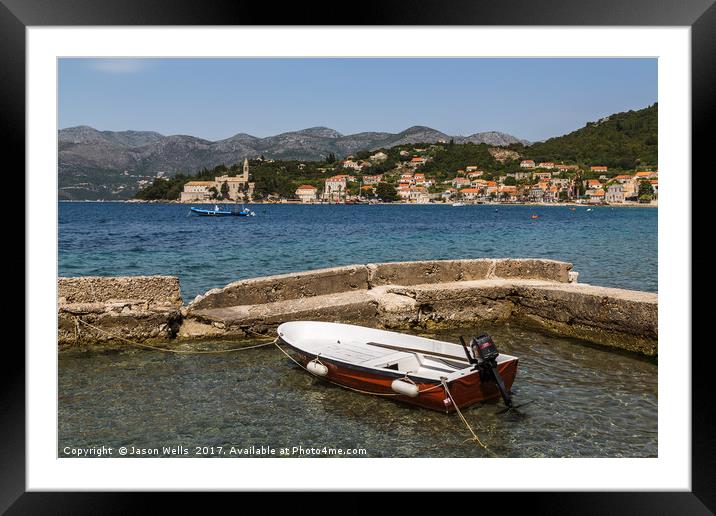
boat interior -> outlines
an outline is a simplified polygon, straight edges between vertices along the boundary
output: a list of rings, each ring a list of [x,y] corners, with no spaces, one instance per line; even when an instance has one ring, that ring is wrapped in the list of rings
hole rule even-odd
[[[445,376],[448,380],[474,373],[473,365],[468,362],[464,350],[460,345],[392,332],[367,328],[362,332],[356,332],[355,327],[351,327],[351,331],[341,331],[343,325],[331,323],[312,323],[323,325],[310,328],[285,328],[291,324],[311,324],[309,323],[287,323],[279,329],[279,335],[291,345],[315,355],[367,368],[392,371],[438,381]],[[502,353],[497,359],[497,363],[516,358]]]

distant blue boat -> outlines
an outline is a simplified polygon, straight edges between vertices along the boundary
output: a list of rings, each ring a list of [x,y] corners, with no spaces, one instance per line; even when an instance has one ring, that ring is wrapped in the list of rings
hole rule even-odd
[[[220,209],[216,204],[213,209],[204,209],[192,207],[190,209],[191,213],[201,216],[210,216],[214,217],[227,216],[255,216],[254,212],[244,207],[242,210],[232,210]]]

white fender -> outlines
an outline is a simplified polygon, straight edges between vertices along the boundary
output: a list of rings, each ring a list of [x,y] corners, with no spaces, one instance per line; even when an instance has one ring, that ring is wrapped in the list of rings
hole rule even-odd
[[[306,369],[313,374],[317,376],[326,376],[328,373],[328,368],[324,364],[320,363],[315,360],[313,360],[307,363]]]
[[[419,393],[419,390],[417,385],[401,379],[397,379],[392,382],[391,387],[394,392],[411,397],[417,397]]]

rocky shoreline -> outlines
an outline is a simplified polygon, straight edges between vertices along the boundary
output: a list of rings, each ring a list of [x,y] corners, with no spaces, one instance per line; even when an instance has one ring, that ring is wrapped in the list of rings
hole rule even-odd
[[[459,328],[488,323],[511,323],[536,327],[556,335],[579,338],[595,344],[655,357],[658,350],[658,295],[651,293],[579,284],[571,263],[548,260],[514,259],[475,259],[361,264],[243,280],[209,291],[184,306],[181,298],[178,278],[169,276],[103,277],[58,278],[58,348],[92,350],[128,346],[124,339],[172,348],[188,341],[224,339],[236,340],[275,336],[275,328],[282,322],[301,319],[343,322],[399,330]]]

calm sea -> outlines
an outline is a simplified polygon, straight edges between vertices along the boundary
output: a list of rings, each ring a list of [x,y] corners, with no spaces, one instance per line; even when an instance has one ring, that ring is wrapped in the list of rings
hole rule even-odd
[[[410,260],[498,257],[523,257],[548,258],[572,262],[583,283],[657,292],[657,209],[645,208],[578,207],[575,211],[559,206],[501,206],[479,205],[460,207],[445,205],[254,205],[255,217],[206,218],[189,215],[189,205],[112,203],[64,203],[59,203],[59,272],[60,276],[162,274],[179,276],[185,302],[208,290],[239,279],[357,263]]]
[[[459,336],[489,331],[501,351],[521,357],[513,391],[518,410],[506,414],[501,402],[472,405],[463,413],[490,452],[466,439],[470,434],[459,418],[374,396],[353,392],[315,379],[270,347],[229,354],[180,355],[143,350],[112,353],[62,352],[59,356],[59,386],[58,457],[67,457],[66,447],[119,446],[157,448],[160,457],[164,446],[186,446],[193,458],[197,447],[285,447],[366,449],[366,457],[656,457],[658,453],[657,366],[655,362],[581,343],[505,324],[493,327],[484,326],[431,335],[455,343]],[[206,343],[208,350],[223,345]]]

